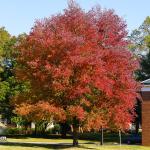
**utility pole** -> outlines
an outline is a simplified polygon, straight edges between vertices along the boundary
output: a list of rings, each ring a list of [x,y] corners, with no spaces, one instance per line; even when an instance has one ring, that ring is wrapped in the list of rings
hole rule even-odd
[[[101,127],[101,137],[100,144],[103,145],[104,138],[103,137],[103,127]]]
[[[122,142],[121,131],[120,129],[119,132],[119,143],[121,147]]]

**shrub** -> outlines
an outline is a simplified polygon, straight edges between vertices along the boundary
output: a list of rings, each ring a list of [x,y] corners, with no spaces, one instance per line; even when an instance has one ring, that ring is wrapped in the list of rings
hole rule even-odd
[[[58,133],[58,135],[61,131],[61,128],[59,124],[55,124],[53,130],[52,128],[52,132],[55,134]]]

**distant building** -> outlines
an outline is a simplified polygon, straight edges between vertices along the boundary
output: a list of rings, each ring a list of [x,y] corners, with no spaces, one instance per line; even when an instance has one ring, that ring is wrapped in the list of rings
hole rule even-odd
[[[48,130],[54,128],[54,123],[51,121],[52,122],[48,123],[46,130]],[[31,129],[35,129],[35,122],[31,122]]]
[[[5,131],[6,127],[6,120],[2,119],[0,114],[0,135],[3,135]]]
[[[141,91],[142,101],[143,99],[142,104],[142,145],[146,146],[150,146],[150,79],[146,80],[142,82],[141,82],[143,86],[142,85]]]

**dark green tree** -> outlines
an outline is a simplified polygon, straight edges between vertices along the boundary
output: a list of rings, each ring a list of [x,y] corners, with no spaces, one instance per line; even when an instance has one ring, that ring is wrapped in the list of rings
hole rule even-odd
[[[136,73],[135,74],[138,81],[142,81],[150,78],[150,16],[148,16],[144,21],[141,26],[137,29],[133,31],[129,37],[130,42],[131,40],[130,50],[134,52],[135,56],[139,58],[140,64],[140,69],[136,71]],[[138,133],[139,127],[142,122],[141,119],[141,99],[140,101],[137,97],[137,102],[135,107],[135,111],[137,115],[135,119],[136,133]]]
[[[146,55],[141,57],[141,59],[140,66],[141,64],[140,70],[139,70],[136,72],[137,80],[142,81],[150,78],[150,50]]]
[[[129,39],[131,42],[130,47],[131,51],[133,51],[136,55],[141,56],[142,56],[148,53],[149,52],[150,42],[150,16],[146,17],[146,18],[142,24],[138,29],[133,30],[129,37]]]
[[[142,81],[146,79],[150,78],[150,18],[148,15],[144,21],[142,25],[137,29],[133,31],[129,37],[129,38],[131,41],[130,49],[139,57],[141,67],[139,68],[141,69],[136,72],[136,74],[137,80]]]
[[[2,118],[7,119],[7,123],[11,123],[11,119],[14,115],[13,111],[14,107],[11,103],[11,99],[12,99],[14,95],[18,94],[24,87],[22,83],[18,82],[15,78],[13,70],[16,65],[15,57],[15,53],[17,52],[15,47],[19,42],[25,38],[25,34],[20,35],[17,37],[12,36],[6,31],[4,27],[0,28],[0,113]]]

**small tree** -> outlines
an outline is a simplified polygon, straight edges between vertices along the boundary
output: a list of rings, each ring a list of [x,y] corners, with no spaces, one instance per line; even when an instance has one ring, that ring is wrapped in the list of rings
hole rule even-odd
[[[25,125],[26,123],[26,119],[25,121],[22,117],[18,116],[13,117],[11,118],[11,122],[16,124],[16,126],[20,126],[20,127]]]

